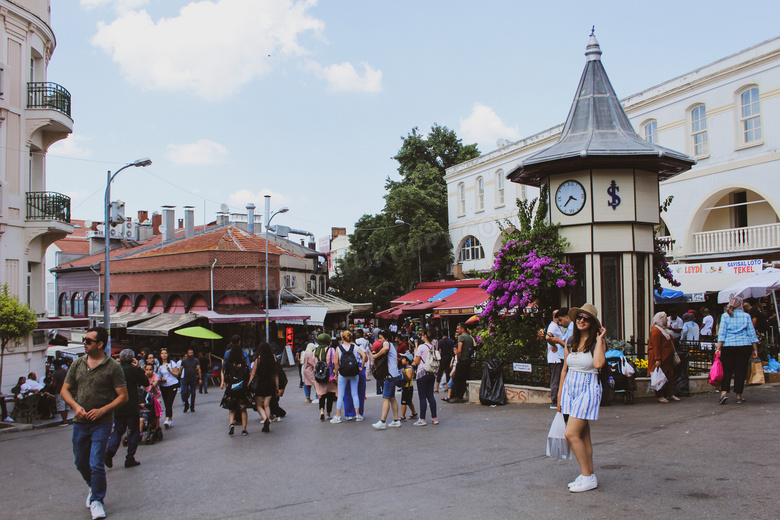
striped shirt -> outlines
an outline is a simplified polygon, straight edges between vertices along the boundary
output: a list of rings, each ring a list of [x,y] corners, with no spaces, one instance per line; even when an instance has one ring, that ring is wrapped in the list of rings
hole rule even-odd
[[[718,334],[718,342],[722,342],[724,346],[739,346],[750,345],[754,343],[758,343],[758,339],[750,315],[739,309],[735,309],[733,317],[725,313],[721,316]]]

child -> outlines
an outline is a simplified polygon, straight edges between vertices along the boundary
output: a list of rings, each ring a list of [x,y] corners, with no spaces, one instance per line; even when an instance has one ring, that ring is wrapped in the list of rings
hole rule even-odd
[[[413,399],[414,369],[411,365],[414,358],[413,355],[407,352],[399,357],[403,366],[400,371],[403,378],[402,394],[401,399],[401,404],[402,404],[400,421],[406,421],[406,409],[408,405],[412,413],[412,415],[408,418],[413,419],[417,417],[417,414],[414,406]]]

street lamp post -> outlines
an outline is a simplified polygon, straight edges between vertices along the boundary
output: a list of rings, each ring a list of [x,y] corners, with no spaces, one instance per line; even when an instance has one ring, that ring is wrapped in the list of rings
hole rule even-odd
[[[290,208],[284,207],[272,214],[270,214],[270,195],[265,195],[265,205],[264,209],[265,229],[264,231],[265,235],[265,334],[266,344],[269,340],[269,287],[268,232],[268,228],[273,217],[281,213],[286,213]]]
[[[106,354],[111,355],[110,316],[110,208],[111,204],[110,199],[110,186],[112,181],[120,172],[129,167],[145,167],[151,165],[152,161],[147,157],[135,161],[122,167],[113,174],[109,171],[107,173],[107,179],[104,203],[104,224],[105,246],[105,263],[104,286],[104,303],[103,322],[104,326],[108,332],[108,340],[105,346]]]
[[[418,246],[417,250],[418,262],[418,272],[419,280],[420,284],[422,282],[421,269],[421,262],[420,249]],[[410,232],[412,228],[412,225],[400,219],[396,219],[394,224],[401,225],[408,225],[410,228]]]

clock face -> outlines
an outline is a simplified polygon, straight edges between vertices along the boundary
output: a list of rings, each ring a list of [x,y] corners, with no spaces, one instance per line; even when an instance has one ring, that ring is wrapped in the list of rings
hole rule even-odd
[[[586,195],[585,190],[582,184],[575,180],[568,180],[559,185],[555,195],[555,203],[560,212],[569,216],[577,214],[584,207],[586,200]]]

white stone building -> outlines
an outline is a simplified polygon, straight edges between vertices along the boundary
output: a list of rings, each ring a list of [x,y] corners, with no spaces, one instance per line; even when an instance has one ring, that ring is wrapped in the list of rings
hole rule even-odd
[[[662,214],[666,235],[675,242],[668,249],[675,262],[697,263],[733,260],[761,259],[765,261],[780,259],[780,183],[775,182],[780,172],[780,50],[779,36],[623,99],[622,104],[636,132],[650,142],[693,156],[698,162],[691,170],[663,182],[660,187],[660,201],[673,194],[674,200],[667,213]],[[562,129],[562,124],[514,143],[501,142],[498,149],[447,170],[450,233],[456,260],[455,275],[473,270],[487,271],[492,264],[493,253],[502,245],[498,222],[509,219],[516,223],[515,197],[534,197],[539,193],[535,188],[516,185],[503,178],[528,156],[552,145],[558,140]],[[716,291],[720,282],[709,280],[706,287],[694,281],[683,280],[683,292]]]
[[[0,145],[4,153],[0,156],[0,283],[7,284],[9,290],[41,316],[45,316],[45,251],[51,243],[72,231],[70,223],[70,198],[64,195],[46,191],[46,152],[53,143],[66,137],[73,131],[70,93],[62,86],[47,81],[47,67],[56,43],[50,24],[50,6],[48,0],[0,0],[0,63]],[[3,393],[15,385],[18,376],[34,371],[42,377],[47,339],[42,332],[17,345],[12,345],[4,358],[3,369]]]

